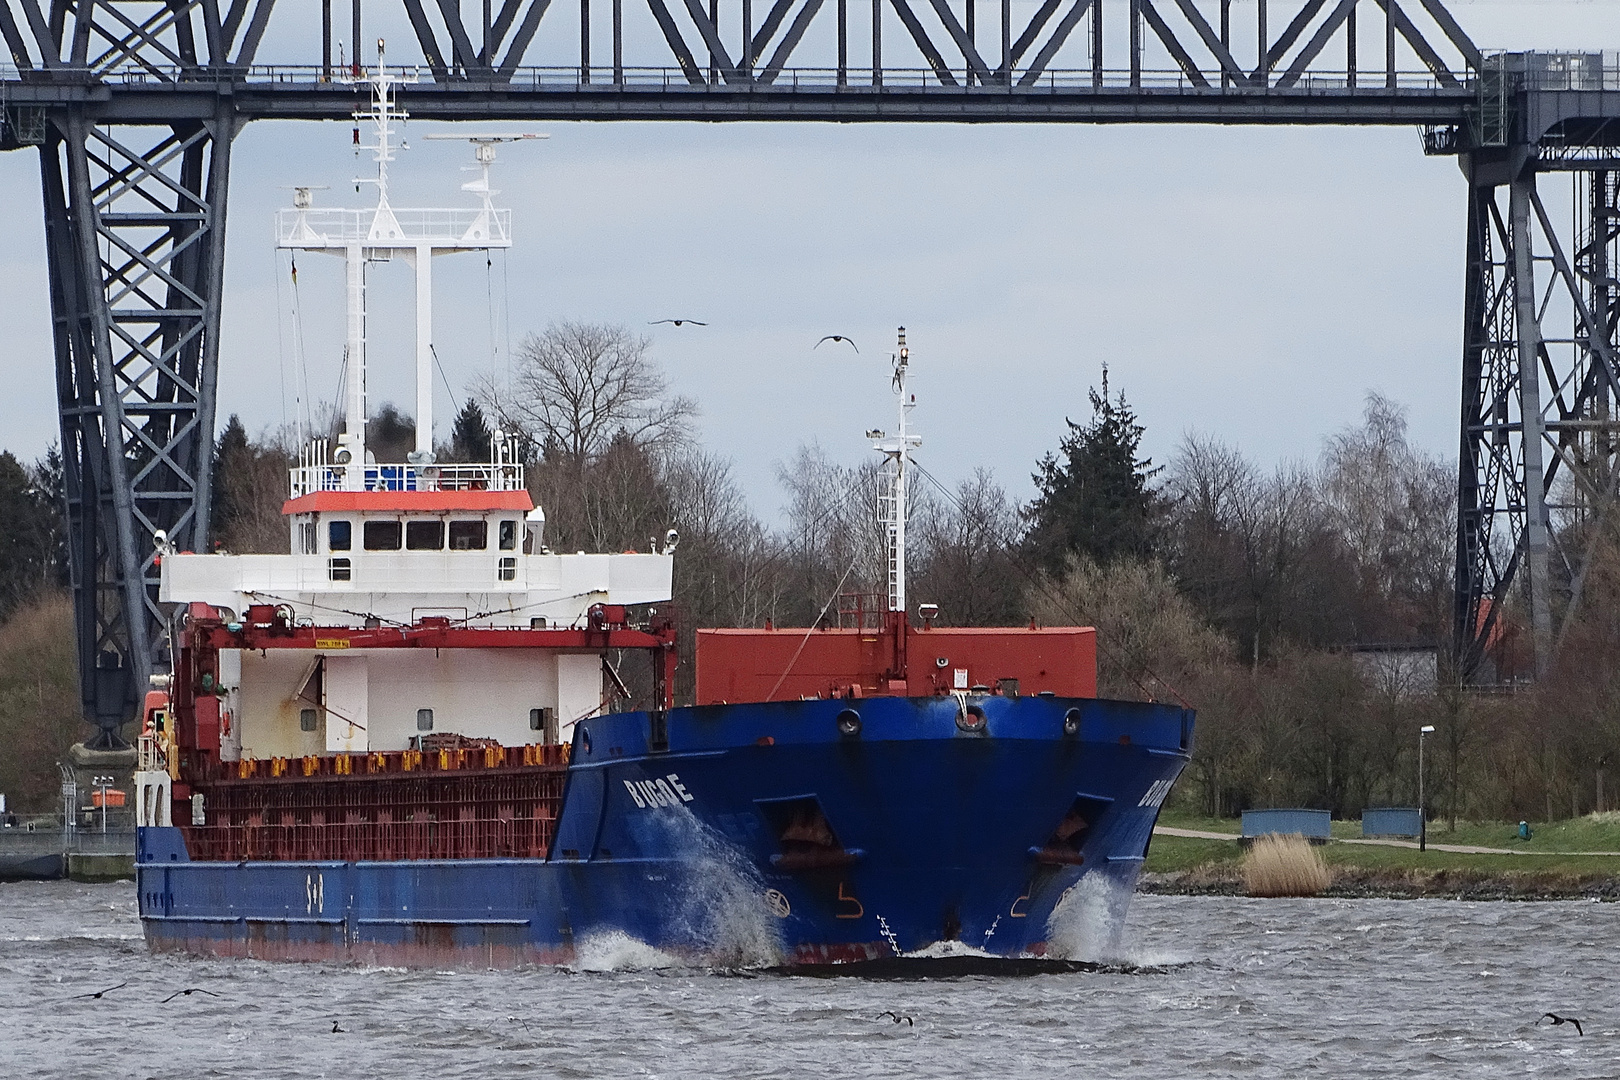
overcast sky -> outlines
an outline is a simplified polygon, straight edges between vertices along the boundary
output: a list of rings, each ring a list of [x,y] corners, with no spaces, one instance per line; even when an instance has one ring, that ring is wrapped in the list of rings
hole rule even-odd
[[[1162,462],[1187,430],[1216,434],[1264,463],[1317,456],[1323,436],[1356,420],[1370,388],[1406,405],[1415,441],[1439,455],[1456,454],[1465,188],[1453,159],[1424,157],[1415,129],[605,124],[496,125],[550,132],[550,142],[505,148],[495,181],[514,212],[517,245],[509,254],[448,256],[435,262],[437,352],[457,397],[525,335],[556,318],[616,322],[648,334],[674,389],[699,400],[704,445],[731,459],[759,513],[773,518],[782,500],[773,469],[809,439],[848,463],[869,452],[860,433],[891,421],[886,362],[898,324],[909,329],[924,465],[949,483],[983,464],[1022,499],[1034,461],[1061,438],[1065,416],[1081,420],[1104,361],[1147,427],[1147,450]],[[239,413],[252,431],[296,418],[297,355],[287,257],[274,252],[271,221],[292,183],[332,184],[322,203],[364,205],[345,182],[357,173],[346,126],[256,122],[236,140],[218,414]],[[57,437],[36,155],[23,150],[0,155],[0,308],[10,389],[0,446],[33,458]],[[1449,6],[1485,48],[1620,48],[1615,4],[1594,0],[1454,0]],[[342,263],[309,255],[298,266],[304,361],[317,399],[335,398],[342,343]],[[373,276],[372,400],[413,404],[409,269],[387,265]],[[397,205],[460,205],[466,145],[419,138],[446,125],[411,124],[412,149],[395,168]],[[813,344],[829,332],[853,336],[862,353]],[[438,383],[439,438],[448,431],[451,393]],[[708,327],[646,325],[670,317],[706,320]]]

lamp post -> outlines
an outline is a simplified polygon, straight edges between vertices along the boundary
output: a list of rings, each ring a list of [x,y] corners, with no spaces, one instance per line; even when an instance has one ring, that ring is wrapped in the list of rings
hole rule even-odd
[[[1426,851],[1426,819],[1424,749],[1426,736],[1435,731],[1435,727],[1431,725],[1425,725],[1420,728],[1419,751],[1419,796],[1420,830],[1419,851]]]
[[[107,818],[107,791],[115,781],[114,776],[98,775],[93,778],[93,783],[98,792],[101,815],[101,833],[106,834]]]

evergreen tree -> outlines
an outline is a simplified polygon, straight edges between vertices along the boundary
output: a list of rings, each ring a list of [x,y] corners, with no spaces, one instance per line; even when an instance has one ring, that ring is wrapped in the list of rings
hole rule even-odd
[[[239,484],[238,479],[250,465],[254,456],[245,428],[238,415],[232,413],[216,445],[212,471],[209,529],[210,542],[217,544],[226,533],[228,524],[241,515]]]
[[[7,525],[0,533],[0,622],[41,591],[64,583],[65,546],[60,500],[50,488],[51,478],[46,474],[55,449],[43,462],[31,469],[9,452],[0,452],[0,517]]]
[[[65,464],[58,445],[53,442],[45,456],[34,463],[31,474],[35,506],[35,516],[32,532],[40,560],[45,584],[66,588],[71,582],[67,529]]]
[[[468,462],[484,461],[489,459],[491,434],[483,413],[476,401],[469,397],[456,417],[452,430],[450,456],[453,461]]]
[[[391,403],[385,402],[369,420],[366,427],[366,443],[368,452],[378,463],[397,463],[407,461],[407,456],[415,447],[416,426],[414,420]]]
[[[1070,553],[1079,553],[1104,566],[1124,557],[1147,557],[1153,553],[1156,500],[1151,482],[1157,471],[1149,459],[1138,457],[1144,431],[1122,393],[1110,400],[1105,365],[1101,392],[1091,389],[1089,396],[1094,415],[1084,426],[1065,419],[1070,432],[1060,442],[1059,454],[1046,453],[1033,476],[1039,495],[1024,511],[1030,527],[1025,540],[1030,553],[1050,572],[1061,573]]]

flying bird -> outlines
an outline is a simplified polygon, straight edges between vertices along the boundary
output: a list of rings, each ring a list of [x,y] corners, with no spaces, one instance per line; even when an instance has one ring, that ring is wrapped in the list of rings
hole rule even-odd
[[[182,996],[189,996],[195,993],[201,992],[209,996],[220,996],[203,988],[198,987],[196,988],[190,988],[177,991],[161,1001],[160,1004],[166,1004]]]
[[[699,326],[708,326],[706,322],[700,321],[693,319],[663,319],[649,322],[649,325],[670,324],[679,327],[687,323]]]
[[[848,343],[857,353],[861,352],[855,342],[850,338],[844,335],[832,334],[834,335],[827,335],[820,339],[813,348],[819,348],[820,344],[830,340],[836,343]]]
[[[909,1026],[914,1026],[914,1021],[912,1017],[891,1011],[886,1011],[879,1014],[875,1018],[889,1017],[895,1025],[899,1025],[902,1021]]]
[[[114,986],[96,992],[76,995],[69,999],[98,999],[102,998],[104,994],[126,987],[128,985],[127,981]]]
[[[1544,1013],[1541,1019],[1552,1019],[1552,1026],[1558,1026],[1567,1023],[1572,1024],[1576,1029],[1578,1034],[1584,1036],[1584,1032],[1582,1028],[1582,1024],[1580,1020],[1572,1017],[1564,1017],[1549,1013]],[[1539,1025],[1539,1018],[1536,1023]]]

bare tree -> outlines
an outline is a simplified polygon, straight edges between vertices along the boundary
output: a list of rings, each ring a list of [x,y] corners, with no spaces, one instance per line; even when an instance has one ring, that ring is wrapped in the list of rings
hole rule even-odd
[[[726,459],[698,451],[681,454],[666,466],[665,485],[681,541],[674,569],[674,598],[678,606],[681,664],[677,669],[677,693],[688,698],[693,689],[695,642],[692,630],[698,627],[755,627],[778,615],[785,545],[754,517]]]
[[[778,481],[787,491],[790,500],[784,510],[788,525],[789,576],[784,617],[804,626],[814,619],[835,591],[844,594],[860,594],[879,598],[887,580],[887,530],[882,517],[882,499],[889,489],[889,473],[882,461],[871,458],[854,467],[843,467],[829,460],[818,444],[801,445],[791,463],[778,464]],[[915,486],[909,491],[915,506],[922,498]],[[876,598],[871,609],[883,610]]]
[[[1102,567],[1082,555],[1072,554],[1061,578],[1040,578],[1029,591],[1029,608],[1046,625],[1090,625],[1096,627],[1099,646],[1098,685],[1102,696],[1172,700],[1185,693],[1192,680],[1218,665],[1230,647],[1181,594],[1159,560],[1122,559]]]
[[[1404,408],[1375,392],[1368,393],[1361,425],[1344,429],[1326,441],[1317,485],[1326,520],[1350,552],[1363,594],[1385,609],[1381,628],[1368,630],[1390,634],[1392,626],[1433,639],[1443,634],[1454,551],[1454,469],[1409,445]]]
[[[286,553],[289,543],[289,526],[281,511],[288,494],[288,469],[296,456],[287,432],[262,432],[257,439],[250,439],[238,416],[232,414],[218,440],[214,464],[214,498],[209,536],[219,548],[236,553]]]
[[[640,449],[670,448],[687,440],[690,419],[699,411],[693,399],[670,395],[666,378],[647,354],[651,339],[633,334],[623,326],[562,321],[526,337],[515,353],[511,384],[503,387],[487,376],[477,395],[502,427],[518,432],[548,455],[559,455],[579,467],[601,456],[621,434]]]
[[[59,803],[57,763],[76,740],[86,735],[77,687],[72,603],[65,594],[43,590],[14,612],[8,621],[0,624],[0,742],[7,750],[0,758],[0,789],[7,793],[13,809],[28,812],[47,811]]]
[[[1311,642],[1333,634],[1339,626],[1332,600],[1319,595],[1324,581],[1320,564],[1331,560],[1331,537],[1323,530],[1310,474],[1297,466],[1280,465],[1270,477],[1262,474],[1236,450],[1207,437],[1189,433],[1171,461],[1165,490],[1170,509],[1168,554],[1181,589],[1198,604],[1207,617],[1241,643],[1251,666],[1282,637]]]
[[[960,626],[992,626],[1013,624],[1028,615],[1024,595],[1027,581],[1015,558],[1020,523],[1018,509],[988,470],[981,468],[945,496],[924,507],[915,524],[918,556],[916,578],[910,590],[919,601],[938,603],[944,624]]]

